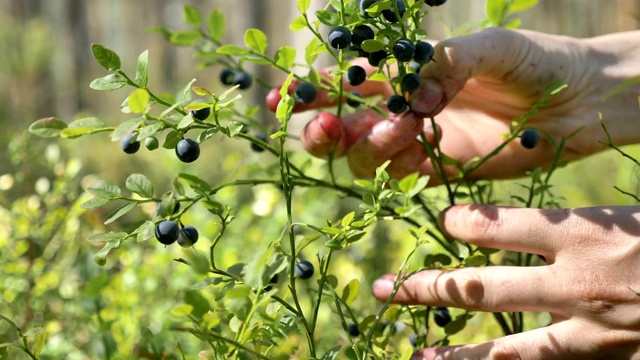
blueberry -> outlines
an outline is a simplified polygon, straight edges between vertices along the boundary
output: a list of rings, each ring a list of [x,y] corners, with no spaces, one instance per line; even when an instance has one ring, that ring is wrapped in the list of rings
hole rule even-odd
[[[349,29],[343,26],[336,26],[331,29],[329,33],[328,38],[330,44],[333,48],[340,49],[346,49],[351,42],[351,33]]]
[[[136,140],[137,141],[132,141],[135,135],[136,134],[126,134],[121,140],[121,148],[125,153],[129,154],[133,154],[137,152],[139,150],[140,146],[140,142]]]
[[[536,130],[532,129],[527,129],[525,130],[524,130],[520,137],[520,142],[523,147],[527,149],[532,149],[536,147],[539,141],[540,137],[540,135]]]
[[[301,261],[300,263],[296,264],[294,271],[297,278],[304,279],[308,279],[312,277],[314,273],[314,267],[312,263],[308,261],[304,260],[306,261]]]
[[[394,44],[392,49],[394,55],[398,61],[406,62],[411,60],[414,56],[416,48],[415,44],[410,40],[405,38],[401,38]]]
[[[414,73],[410,73],[405,75],[404,75],[401,81],[401,88],[403,92],[408,92],[410,93],[415,91],[419,88],[421,81],[420,77],[416,74]]]
[[[432,60],[432,58],[435,54],[435,50],[433,46],[428,42],[420,41],[415,46],[415,53],[413,58],[417,63],[421,64],[425,64]]]
[[[278,283],[279,279],[279,275],[277,274],[275,274],[271,279],[269,283],[270,284],[274,285]],[[272,286],[270,285],[266,285],[264,289],[266,291],[270,291],[272,288]]]
[[[303,82],[297,86],[293,94],[296,101],[303,104],[309,104],[315,101],[317,97],[317,89],[312,83],[308,82]]]
[[[379,66],[380,62],[385,59],[388,55],[386,51],[382,50],[381,50],[369,54],[368,59],[369,64],[373,66]]]
[[[348,331],[349,333],[352,337],[356,337],[360,335],[360,331],[358,328],[357,324],[352,323],[348,325]]]
[[[346,104],[354,108],[356,108],[360,106],[361,102],[347,97]],[[363,97],[361,93],[356,91],[352,91],[351,94],[354,96],[361,98]]]
[[[196,228],[192,226],[186,226],[181,230],[177,241],[180,246],[186,248],[191,246],[197,242],[199,237],[199,234]]]
[[[251,145],[251,149],[256,152],[263,152],[265,149],[261,146],[257,144],[252,142]],[[256,138],[266,142],[268,141],[265,135],[259,134],[261,135],[256,135]]]
[[[346,75],[346,79],[349,84],[353,86],[357,86],[362,84],[366,79],[367,75],[364,68],[358,65],[353,65],[347,69]]]
[[[370,7],[375,3],[378,1],[376,0],[362,0],[360,3],[360,10],[361,12],[364,16],[369,18],[372,17],[366,10]]]
[[[395,10],[392,5],[392,8],[390,9],[383,10],[382,13],[383,17],[388,21],[393,23],[398,22],[399,19],[395,11]],[[399,14],[401,19],[404,15],[406,11],[406,7],[404,1],[400,0],[396,1],[398,12],[398,16]]]
[[[408,109],[408,104],[406,100],[403,96],[399,95],[392,95],[387,101],[387,106],[389,111],[395,114],[399,114],[403,112]]]
[[[180,207],[180,202],[175,202],[174,208],[172,213],[170,214],[168,214],[165,212],[161,202],[158,202],[157,207],[157,212],[158,216],[163,217],[167,216],[168,215],[172,215],[179,211]]]
[[[186,163],[190,163],[194,161],[199,157],[200,153],[200,146],[195,140],[187,138],[179,141],[175,148],[175,152],[179,160]]]
[[[452,319],[450,314],[448,308],[444,307],[436,307],[434,311],[434,320],[437,325],[441,327],[444,327],[451,322]]]
[[[352,45],[359,48],[364,41],[374,39],[375,35],[373,30],[367,25],[362,24],[355,27],[352,32]]]
[[[220,73],[220,80],[222,84],[227,85],[232,85],[234,81],[234,78],[237,72],[233,69],[227,68]]]
[[[413,347],[417,347],[417,336],[416,334],[413,334],[409,335],[409,341],[412,346]]]
[[[248,89],[252,84],[252,79],[250,75],[246,73],[242,72],[236,72],[233,78],[232,85],[239,85],[239,89],[243,89],[241,90]]]
[[[191,110],[190,113],[193,119],[202,121],[206,120],[209,116],[211,112],[211,107],[206,107],[196,110]],[[204,102],[205,101],[199,99],[194,101],[194,103]]]
[[[166,220],[157,224],[155,228],[155,236],[159,242],[165,245],[169,245],[173,243],[178,239],[179,235],[179,229],[178,224],[174,221]]]
[[[148,150],[152,151],[158,148],[159,146],[159,141],[156,137],[152,136],[145,139],[145,146]]]
[[[443,5],[448,0],[425,0],[425,4],[426,4],[432,7],[437,6]]]

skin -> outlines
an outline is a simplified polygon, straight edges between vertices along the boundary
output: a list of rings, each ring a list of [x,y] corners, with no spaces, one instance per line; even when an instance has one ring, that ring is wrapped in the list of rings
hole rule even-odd
[[[390,176],[401,177],[414,171],[435,176],[432,165],[414,138],[423,130],[433,145],[438,138],[443,152],[462,163],[486,155],[502,143],[510,121],[529,111],[532,102],[538,100],[549,83],[562,79],[569,87],[552,98],[549,105],[528,120],[527,125],[547,134],[556,143],[581,127],[577,135],[568,140],[561,156],[562,161],[579,159],[607,148],[598,115],[600,111],[614,143],[618,146],[640,142],[639,84],[635,84],[611,95],[609,91],[621,83],[640,76],[640,31],[613,34],[589,39],[578,39],[527,31],[488,29],[474,34],[442,41],[436,45],[435,61],[422,67],[421,73],[422,85],[409,99],[412,112],[386,118],[367,110],[340,119],[327,113],[321,113],[309,122],[302,133],[302,143],[314,156],[327,157],[332,150],[338,156],[346,156],[354,175],[370,178],[378,165],[391,158]],[[524,268],[502,267],[467,268],[450,271],[428,270],[415,275],[404,282],[393,303],[453,307],[484,311],[542,311],[551,313],[553,321],[549,326],[475,345],[426,349],[413,353],[413,359],[640,359],[640,268],[636,265],[640,254],[640,207],[602,207],[556,210],[524,209],[474,205],[450,207],[440,215],[440,228],[454,238],[479,246],[543,255],[547,262],[545,266]],[[535,150],[523,149],[517,141],[510,143],[497,155],[471,174],[471,178],[505,178],[522,176],[528,168],[549,167],[554,155],[553,146],[543,137]],[[384,275],[373,284],[374,297],[386,302],[393,285],[393,275]],[[382,94],[386,99],[392,92],[388,85],[368,81],[356,88],[366,96]],[[313,104],[297,107],[297,112],[331,105],[325,93]],[[280,99],[275,91],[267,100],[270,107]],[[430,116],[435,116],[436,130],[431,127]],[[373,70],[363,62],[359,62],[368,72]],[[433,176],[430,186],[439,184]]]

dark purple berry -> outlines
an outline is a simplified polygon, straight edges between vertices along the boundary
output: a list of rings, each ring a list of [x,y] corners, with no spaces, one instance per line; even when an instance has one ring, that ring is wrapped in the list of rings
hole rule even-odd
[[[279,275],[277,274],[275,274],[271,279],[269,283],[269,284],[273,284],[265,286],[264,290],[266,291],[270,291],[272,289],[272,285],[274,285],[278,283],[279,279]]]
[[[414,56],[416,48],[414,43],[411,40],[404,38],[397,40],[392,49],[394,55],[398,61],[406,62],[411,60]]]
[[[186,226],[181,230],[177,241],[180,246],[186,248],[191,246],[197,242],[199,237],[199,234],[196,228],[192,226]]]
[[[373,66],[379,66],[381,61],[385,59],[388,55],[386,51],[382,50],[381,50],[369,54],[368,59],[369,64]]]
[[[140,142],[136,140],[132,141],[135,135],[136,134],[126,134],[121,140],[121,148],[125,153],[129,154],[133,154],[137,152],[139,150],[140,146]]]
[[[370,7],[375,3],[378,1],[376,0],[362,0],[360,3],[360,10],[363,16],[367,18],[371,18],[372,17],[366,10]]]
[[[346,104],[354,108],[356,108],[360,106],[361,102],[347,97]],[[361,98],[363,97],[361,93],[356,91],[352,91],[351,94],[352,95]]]
[[[199,157],[200,153],[200,146],[195,140],[187,138],[179,141],[175,148],[175,152],[179,160],[186,163],[190,163],[194,161]]]
[[[412,347],[417,347],[417,335],[415,334],[410,334],[409,337],[409,341]]]
[[[234,81],[234,78],[236,74],[236,70],[228,68],[225,68],[220,74],[220,80],[222,84],[227,85],[232,85]]]
[[[367,25],[362,24],[355,27],[352,32],[352,39],[351,41],[354,46],[359,48],[364,41],[374,39],[375,35],[373,30]]]
[[[448,0],[425,0],[425,4],[426,4],[432,7],[437,6],[443,5]]]
[[[399,17],[397,15],[399,15],[401,19],[404,15],[406,11],[406,7],[404,1],[400,0],[396,1],[398,12],[398,14],[396,14],[395,10],[393,6],[389,9],[383,10],[382,13],[383,17],[388,21],[394,23],[399,21]]]
[[[356,337],[360,335],[360,331],[358,328],[357,324],[352,323],[348,325],[348,331],[349,333],[352,337]]]
[[[308,261],[304,260],[306,261],[301,261],[300,263],[296,264],[294,271],[297,278],[304,279],[308,279],[312,277],[314,273],[314,267],[312,263]]]
[[[328,39],[331,46],[336,49],[346,49],[351,42],[351,33],[349,29],[343,26],[336,26],[331,29],[328,36]]]
[[[174,221],[166,220],[157,224],[155,228],[155,236],[159,242],[165,245],[169,245],[173,243],[178,239],[179,235],[179,225]]]
[[[420,87],[421,81],[420,77],[416,74],[414,73],[410,73],[405,75],[404,75],[401,82],[401,88],[403,92],[407,92],[411,93],[415,91]]]
[[[525,130],[524,130],[520,137],[520,142],[523,147],[527,149],[532,149],[536,147],[539,141],[540,137],[540,135],[536,130],[532,129],[527,129]]]
[[[407,110],[408,106],[407,100],[402,96],[400,95],[392,95],[387,101],[387,106],[389,111],[395,114],[399,114]]]
[[[436,307],[434,311],[434,320],[437,325],[441,327],[444,327],[451,322],[452,319],[450,314],[448,308],[444,307]]]
[[[242,72],[236,72],[233,79],[232,84],[233,85],[239,85],[239,89],[240,89],[244,90],[249,88],[252,84],[252,79],[250,75],[246,73]]]
[[[420,41],[415,46],[415,53],[413,58],[416,62],[422,65],[427,63],[431,61],[435,53],[434,47],[428,42]]]
[[[293,94],[295,99],[298,103],[305,104],[309,104],[315,101],[317,97],[317,89],[312,83],[308,82],[303,82],[297,86]]]
[[[251,145],[251,149],[256,152],[263,152],[265,149],[261,146],[257,144],[252,142]],[[265,136],[261,134],[255,136],[257,137],[256,138],[266,142],[268,141],[266,136]]]
[[[209,116],[211,112],[211,107],[206,107],[196,110],[191,110],[191,115],[193,119],[202,121],[206,120]],[[203,100],[199,99],[194,101],[194,103],[204,102]]]
[[[367,75],[365,69],[358,65],[353,65],[347,69],[346,75],[346,79],[349,84],[353,86],[357,86],[363,84],[366,79]]]

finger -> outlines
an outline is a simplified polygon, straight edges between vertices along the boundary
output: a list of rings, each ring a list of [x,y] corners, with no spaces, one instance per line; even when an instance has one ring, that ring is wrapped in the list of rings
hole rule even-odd
[[[344,79],[343,86],[343,91],[346,92],[356,91],[360,92],[363,97],[369,97],[379,95],[383,95],[385,98],[393,94],[393,90],[390,84],[385,81],[377,81],[367,80],[363,83],[357,86],[352,86]],[[325,108],[336,105],[338,100],[334,95],[332,98],[327,90],[322,89],[318,89],[317,97],[315,101],[309,104],[304,104],[296,103],[293,109],[294,112],[301,112],[313,109]],[[276,88],[270,91],[266,98],[267,105],[271,111],[275,112],[281,97],[279,93],[280,89]],[[379,69],[368,64],[367,60],[362,58],[357,58],[349,64],[363,67],[368,76]],[[332,77],[331,72],[335,67],[320,70],[320,76],[325,80]],[[288,90],[289,94],[293,93],[300,82],[295,80],[289,85]]]
[[[439,220],[442,230],[452,237],[483,247],[543,255],[548,263],[553,263],[555,256],[562,244],[558,239],[563,239],[563,235],[557,227],[553,226],[552,219],[557,216],[567,216],[565,211],[499,207],[486,205],[465,205],[451,207],[440,213]]]
[[[588,343],[593,337],[583,333],[584,329],[580,329],[579,325],[572,321],[566,321],[546,327],[504,337],[480,344],[422,349],[412,354],[411,360],[431,360],[435,359],[442,360],[473,359],[517,359],[540,360],[566,360],[592,358],[596,355],[593,343]],[[607,358],[598,356],[596,358]]]
[[[465,268],[447,271],[433,270],[425,270],[410,277],[404,281],[393,298],[392,302],[397,304],[457,307],[474,311],[498,312],[517,311],[543,311],[554,312],[567,315],[557,309],[566,307],[566,295],[560,287],[553,284],[546,286],[533,286],[537,284],[544,284],[554,277],[552,266],[530,267],[497,267]],[[374,282],[372,287],[374,296],[381,301],[386,301],[393,293],[395,275],[385,275]]]
[[[423,129],[424,122],[422,118],[417,116],[410,112],[406,113],[383,120],[374,125],[369,131],[359,138],[349,151],[349,163],[352,173],[358,177],[371,178],[375,173],[375,169],[387,160],[391,159],[403,150],[411,146],[416,142],[416,138],[423,130],[428,133],[431,129]]]

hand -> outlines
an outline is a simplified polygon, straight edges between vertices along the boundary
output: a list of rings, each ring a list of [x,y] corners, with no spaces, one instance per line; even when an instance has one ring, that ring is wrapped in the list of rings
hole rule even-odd
[[[640,139],[640,122],[630,121],[638,115],[638,85],[603,101],[603,95],[620,83],[640,74],[634,63],[640,61],[638,51],[640,32],[623,33],[585,40],[527,31],[515,31],[493,28],[470,35],[442,41],[436,45],[435,61],[425,65],[421,71],[422,87],[410,97],[412,112],[386,118],[367,110],[339,119],[327,113],[320,113],[305,128],[302,135],[302,143],[310,153],[319,157],[326,157],[335,150],[336,156],[347,155],[351,171],[358,177],[370,177],[384,161],[391,159],[393,164],[387,169],[392,176],[398,178],[415,171],[434,176],[434,170],[423,149],[414,139],[423,129],[432,143],[435,138],[431,123],[424,117],[435,116],[443,152],[463,164],[476,157],[484,157],[502,143],[510,121],[529,111],[533,102],[540,99],[546,86],[557,80],[563,80],[569,87],[553,98],[550,105],[528,120],[527,125],[548,133],[557,143],[580,127],[579,134],[567,142],[561,161],[577,159],[607,148],[598,141],[606,140],[597,115],[601,112],[616,145],[630,144]],[[554,148],[543,140],[534,150],[523,149],[516,140],[471,174],[470,178],[503,178],[521,176],[528,169],[550,165],[554,156]],[[393,92],[388,84],[368,81],[356,88],[366,96],[381,94],[386,98]],[[301,111],[331,105],[325,94],[310,106],[300,106],[295,109]],[[275,108],[280,97],[274,89],[267,100],[271,108]],[[359,62],[369,73],[376,69]],[[449,168],[449,174],[455,173],[455,168]]]
[[[483,344],[425,349],[414,353],[415,359],[563,359],[640,359],[640,241],[640,207],[601,207],[566,210],[543,210],[472,205],[451,207],[441,214],[440,221],[443,228],[452,237],[480,246],[543,255],[548,265],[536,267],[512,267],[500,266],[443,271],[431,270],[418,273],[406,280],[393,300],[394,303],[453,307],[490,312],[544,311],[552,314],[552,324],[546,327],[497,339]],[[385,275],[373,283],[373,291],[376,298],[385,302],[392,292],[394,275]]]

